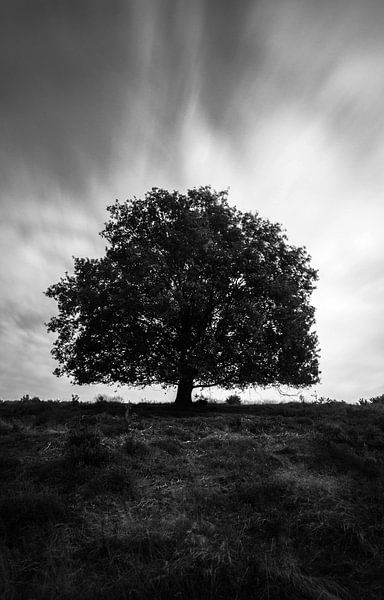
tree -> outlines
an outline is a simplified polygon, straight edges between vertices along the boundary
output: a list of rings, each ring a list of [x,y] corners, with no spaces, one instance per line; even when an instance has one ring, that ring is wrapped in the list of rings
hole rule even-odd
[[[219,386],[226,389],[279,384],[301,387],[318,383],[317,336],[313,330],[314,310],[309,301],[317,277],[305,249],[289,245],[280,225],[271,223],[250,212],[243,213],[228,204],[226,192],[215,192],[209,187],[199,187],[184,194],[154,188],[141,199],[134,199],[108,206],[109,218],[101,234],[108,242],[103,258],[74,258],[74,274],[67,274],[45,292],[57,301],[59,312],[47,325],[49,331],[59,334],[51,352],[60,364],[53,373],[71,375],[76,384],[94,383],[177,386],[176,404],[182,407],[190,406],[192,390],[196,387]]]

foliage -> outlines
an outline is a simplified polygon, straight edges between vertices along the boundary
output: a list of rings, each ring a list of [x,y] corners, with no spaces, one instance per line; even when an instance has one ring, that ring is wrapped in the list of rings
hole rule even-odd
[[[100,259],[75,258],[73,272],[48,288],[46,294],[57,301],[59,313],[49,321],[48,330],[58,334],[52,352],[59,364],[55,371],[56,375],[69,374],[79,385],[99,382],[138,385],[161,384],[165,386],[178,385],[178,402],[190,405],[192,388],[217,385],[225,388],[275,384],[307,386],[318,381],[317,337],[313,330],[314,310],[309,301],[317,276],[305,249],[289,245],[281,227],[250,212],[243,213],[227,204],[227,192],[216,192],[208,187],[189,190],[186,195],[154,188],[142,199],[134,199],[108,207],[110,218],[101,234],[108,242],[105,255]]]
[[[362,405],[368,404],[368,403],[380,406],[383,405],[384,405],[384,394],[383,394],[376,397],[372,397],[368,400],[364,399],[360,399],[359,402]]]
[[[320,404],[334,404],[338,403],[341,404],[345,404],[345,401],[341,400],[334,399],[329,397],[324,397],[322,396],[318,398],[314,401]]]
[[[225,401],[226,403],[227,404],[231,406],[240,406],[241,404],[241,398],[239,395],[235,394],[231,394],[231,395],[227,397]]]
[[[194,402],[194,406],[197,407],[206,407],[210,404],[212,404],[216,402],[209,397],[204,395],[205,394],[200,393],[195,397]]]

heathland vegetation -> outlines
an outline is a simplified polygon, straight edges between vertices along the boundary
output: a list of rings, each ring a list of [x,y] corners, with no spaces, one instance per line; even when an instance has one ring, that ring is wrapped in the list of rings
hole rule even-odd
[[[0,597],[6,600],[31,599],[47,600],[92,599],[203,599],[334,600],[339,599],[372,600],[382,598],[384,581],[384,406],[383,397],[353,405],[329,400],[315,403],[299,402],[242,406],[234,398],[227,404],[209,404],[202,398],[188,410],[178,411],[174,405],[136,405],[126,414],[127,405],[116,399],[99,398],[95,403],[41,401],[27,397],[17,402],[0,402]]]

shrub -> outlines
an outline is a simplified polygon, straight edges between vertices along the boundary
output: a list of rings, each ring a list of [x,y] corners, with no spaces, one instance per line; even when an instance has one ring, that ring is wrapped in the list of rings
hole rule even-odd
[[[100,436],[96,430],[86,428],[84,429],[74,429],[70,431],[66,442],[65,453],[66,459],[72,464],[82,464],[98,466],[108,459],[108,451],[102,446]]]
[[[126,407],[124,402],[122,398],[118,396],[113,397],[103,394],[99,394],[95,397],[95,401],[91,404],[89,404],[88,409],[91,414],[97,414],[104,413],[112,415],[118,415],[122,416],[124,414]]]
[[[375,397],[370,398],[369,401],[371,404],[379,405],[383,405],[384,407],[384,394],[381,395],[376,397]]]
[[[100,404],[115,403],[122,404],[124,403],[124,399],[120,396],[109,396],[106,394],[97,394],[95,397],[95,402],[96,404]],[[77,400],[80,396],[76,396]]]
[[[322,396],[317,399],[317,403],[322,404],[334,405],[341,404],[345,404],[345,401],[341,400],[340,401],[329,397],[324,397]]]
[[[107,402],[108,399],[106,395],[104,394],[97,394],[95,397],[95,402],[98,403],[103,403]]]
[[[233,395],[228,396],[226,400],[225,401],[226,404],[230,406],[237,406],[241,405],[241,398],[240,396],[236,394],[231,394]]]
[[[50,405],[50,401],[42,401],[39,397],[35,396],[31,398],[27,393],[21,399],[16,409],[17,410],[17,414],[21,416],[26,415],[37,415],[46,410],[46,408]]]

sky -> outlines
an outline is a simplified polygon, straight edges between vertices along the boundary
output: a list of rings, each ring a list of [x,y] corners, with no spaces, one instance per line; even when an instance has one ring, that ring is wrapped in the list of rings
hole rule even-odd
[[[14,399],[26,394],[47,398],[69,399],[74,392],[87,401],[98,393],[119,394],[130,401],[172,399],[175,390],[80,387],[52,374],[55,364],[49,352],[54,338],[43,325],[57,312],[55,302],[42,293],[73,267],[73,256],[101,257],[106,243],[98,236],[107,218],[106,206],[156,187],[181,191],[207,184],[218,190],[229,189],[229,202],[241,210],[258,211],[262,217],[282,223],[292,244],[306,247],[320,276],[313,298],[320,349],[321,384],[303,393],[309,399],[313,394],[352,402],[384,393],[384,114],[384,3],[376,0],[82,0],[0,0],[0,399]],[[255,389],[244,396],[252,400],[268,399],[272,392]]]

